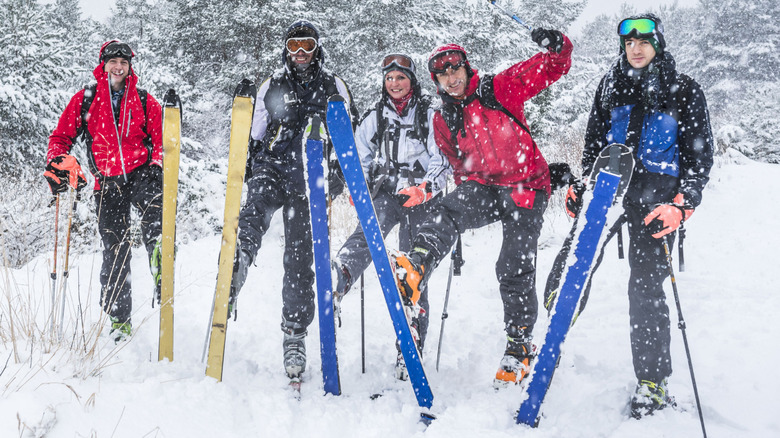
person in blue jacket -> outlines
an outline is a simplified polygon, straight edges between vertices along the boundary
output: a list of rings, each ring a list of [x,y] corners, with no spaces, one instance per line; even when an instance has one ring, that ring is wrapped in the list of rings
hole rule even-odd
[[[620,54],[616,62],[602,79],[597,89],[586,132],[582,161],[583,175],[589,175],[600,151],[609,144],[622,143],[633,149],[635,168],[623,202],[625,212],[620,221],[628,224],[630,277],[628,287],[633,363],[638,384],[630,402],[631,415],[638,418],[675,403],[667,392],[667,380],[672,372],[670,352],[670,320],[663,285],[670,272],[663,245],[665,237],[671,246],[677,230],[700,203],[713,161],[713,142],[706,100],[699,84],[690,77],[677,71],[674,58],[666,49],[662,21],[652,13],[625,18],[619,24]],[[573,239],[570,234],[556,260],[545,289],[545,306],[551,310]],[[580,208],[584,184],[578,183],[570,186],[566,199],[566,211],[574,218]],[[590,281],[584,290],[580,310],[584,307],[590,287]],[[618,230],[618,225],[611,229],[606,241]],[[603,256],[603,245],[594,270]]]

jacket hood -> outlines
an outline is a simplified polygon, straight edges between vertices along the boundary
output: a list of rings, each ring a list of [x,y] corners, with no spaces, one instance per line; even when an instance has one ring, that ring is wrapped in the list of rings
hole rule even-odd
[[[97,67],[93,71],[93,75],[98,82],[107,80],[107,73],[104,71],[105,63],[102,59],[103,52],[106,47],[110,44],[116,42],[121,42],[118,40],[111,40],[102,44],[98,56],[98,63]],[[132,81],[134,85],[137,81],[137,77],[134,71],[132,61],[129,64],[129,74],[125,81]],[[133,57],[135,54],[133,51]]]

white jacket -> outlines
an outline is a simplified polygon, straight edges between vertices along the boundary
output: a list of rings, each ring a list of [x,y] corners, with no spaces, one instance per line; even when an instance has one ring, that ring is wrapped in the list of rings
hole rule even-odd
[[[368,172],[373,162],[375,166],[386,166],[386,160],[389,155],[391,167],[411,170],[422,167],[425,171],[425,176],[421,178],[413,178],[415,186],[428,181],[434,196],[443,190],[446,184],[446,178],[452,171],[448,161],[436,145],[432,127],[435,108],[429,108],[427,114],[429,130],[427,141],[421,141],[409,135],[414,129],[415,113],[419,108],[420,99],[414,98],[407,108],[404,117],[398,114],[388,96],[383,96],[382,117],[388,122],[384,137],[389,139],[389,144],[382,139],[375,139],[377,131],[377,123],[376,108],[372,109],[364,118],[358,127],[355,134],[356,143],[364,174],[368,181]],[[409,186],[409,180],[400,177],[395,192]]]

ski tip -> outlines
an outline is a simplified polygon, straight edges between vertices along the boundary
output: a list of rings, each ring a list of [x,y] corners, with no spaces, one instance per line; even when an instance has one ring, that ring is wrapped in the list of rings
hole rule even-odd
[[[234,93],[234,97],[250,97],[254,98],[256,94],[256,88],[255,83],[251,80],[247,79],[243,79],[237,86]]]
[[[181,103],[179,98],[174,89],[169,89],[164,96],[163,102],[163,106],[168,107],[180,107]]]
[[[318,141],[322,140],[321,125],[322,122],[320,116],[316,114],[311,116],[309,124],[305,130],[305,134],[308,139]]]
[[[426,425],[424,426],[429,426],[436,418],[434,415],[429,412],[421,412],[420,415],[420,422],[424,424]]]
[[[339,94],[335,94],[331,96],[330,96],[328,100],[330,102],[345,102],[345,98],[341,95]]]

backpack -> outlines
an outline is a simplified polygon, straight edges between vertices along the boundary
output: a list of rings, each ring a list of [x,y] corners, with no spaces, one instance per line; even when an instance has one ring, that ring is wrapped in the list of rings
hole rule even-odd
[[[398,150],[388,151],[383,163],[378,165],[373,165],[369,171],[369,185],[373,197],[385,181],[394,187],[398,178],[408,178],[411,182],[413,178],[422,178],[426,175],[426,171],[418,161],[411,169],[401,169],[390,165],[390,160],[394,161],[397,157]],[[413,126],[401,125],[402,128],[413,128],[406,134],[426,144],[429,134],[428,111],[433,104],[432,96],[424,95],[418,95],[414,117]],[[383,146],[390,148],[385,142],[385,135],[389,126],[388,120],[383,115],[383,110],[385,106],[385,98],[378,101],[373,109],[376,113],[377,123],[377,130],[371,140],[378,145],[378,152],[381,159],[383,153]],[[363,119],[369,116],[372,109],[364,115]]]
[[[529,128],[523,123],[513,114],[502,105],[496,98],[493,81],[495,75],[486,75],[481,78],[478,86],[476,92],[467,98],[463,105],[464,107],[476,99],[485,107],[490,109],[502,111],[505,114],[516,124],[520,126],[529,136],[533,140]],[[457,135],[460,127],[454,126],[448,117],[444,117],[451,134],[451,141],[456,144]]]
[[[427,141],[429,133],[429,129],[427,113],[433,102],[431,96],[427,95],[420,95],[418,99],[414,122],[415,129],[412,135],[423,142]],[[380,99],[375,105],[374,112],[375,110],[377,121],[377,130],[373,139],[378,142],[384,138],[384,134],[388,126],[387,120],[382,116],[383,110],[385,104],[384,99]]]

